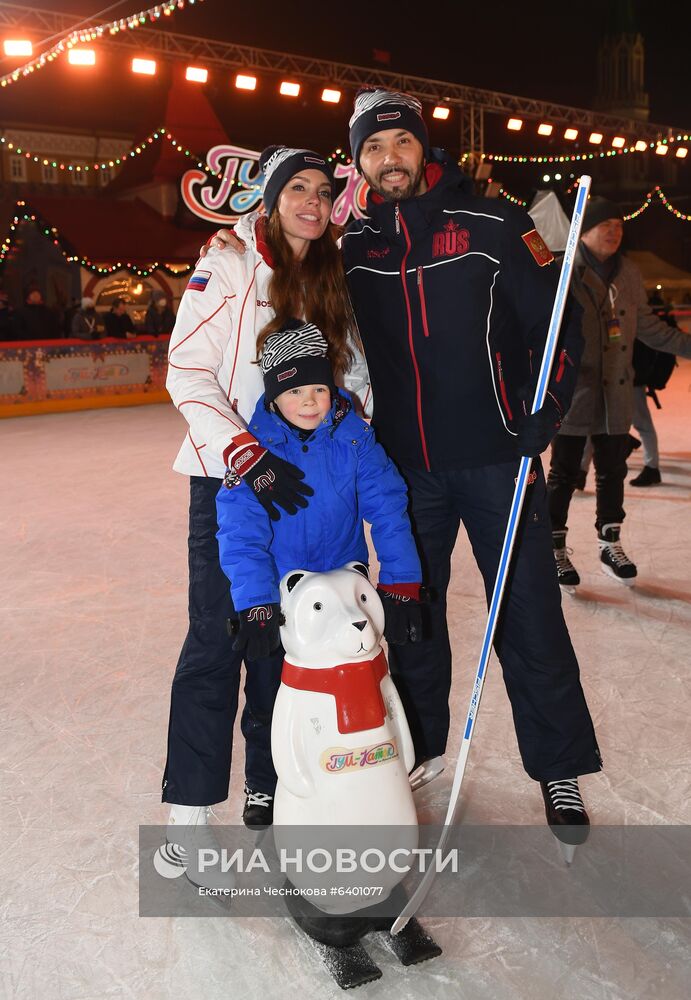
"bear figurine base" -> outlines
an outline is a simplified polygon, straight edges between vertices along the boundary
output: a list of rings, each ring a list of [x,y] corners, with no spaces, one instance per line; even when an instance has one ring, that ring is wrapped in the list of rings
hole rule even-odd
[[[278,851],[292,857],[313,847],[331,854],[359,847],[410,858],[418,843],[417,817],[408,776],[414,765],[414,749],[405,715],[380,644],[384,626],[384,610],[364,566],[354,563],[329,573],[291,572],[281,580],[281,606],[285,621],[280,634],[287,654],[272,720],[272,752],[278,778],[274,802],[274,837]],[[287,906],[296,923],[310,938],[339,986],[346,990],[381,977],[381,970],[371,961],[360,940],[369,933],[381,932],[388,947],[405,966],[441,955],[441,950],[413,919],[396,937],[389,933],[394,919],[407,901],[399,883],[411,866],[404,863],[370,874],[365,870],[289,871],[291,892],[286,895]]]
[[[286,898],[287,908],[300,929],[312,939],[321,958],[338,985],[344,990],[351,989],[382,977],[382,971],[373,961],[361,942],[367,934],[381,932],[386,946],[404,966],[419,964],[442,954],[442,950],[424,930],[415,918],[411,919],[403,930],[396,935],[390,933],[392,922],[390,904],[385,909],[378,905],[360,911],[355,915],[334,916],[325,914],[305,898],[288,894]],[[396,909],[401,910],[407,901],[401,891],[400,900],[396,900]]]

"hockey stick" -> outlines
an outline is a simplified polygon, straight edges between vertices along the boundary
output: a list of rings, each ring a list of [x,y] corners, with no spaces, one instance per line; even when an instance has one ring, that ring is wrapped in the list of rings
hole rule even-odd
[[[488,661],[490,655],[526,490],[532,459],[524,455],[521,459],[493,591],[478,665],[467,714],[466,722],[443,829],[434,857],[436,861],[444,847],[450,833],[458,803],[483,688]],[[583,175],[580,179],[566,246],[531,412],[535,413],[542,407],[546,395],[568,291],[586,203],[591,181],[589,176]],[[436,862],[432,863],[418,888],[392,926],[391,933],[395,934],[402,930],[424,901],[436,875]]]

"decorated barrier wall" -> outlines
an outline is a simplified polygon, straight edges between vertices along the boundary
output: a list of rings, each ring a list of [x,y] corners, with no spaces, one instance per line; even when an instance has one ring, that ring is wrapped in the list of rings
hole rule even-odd
[[[107,338],[98,341],[58,340],[11,342],[0,344],[0,418],[60,411],[165,402],[170,399],[165,389],[169,337],[142,336],[131,340]]]

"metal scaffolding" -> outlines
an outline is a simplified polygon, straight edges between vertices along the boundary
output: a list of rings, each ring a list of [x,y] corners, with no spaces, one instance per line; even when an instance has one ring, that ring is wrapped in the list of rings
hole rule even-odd
[[[648,141],[669,137],[678,131],[670,126],[644,122],[635,119],[438,80],[268,50],[250,46],[179,34],[147,25],[141,29],[104,35],[97,43],[115,47],[136,49],[161,58],[202,62],[209,68],[224,70],[239,69],[290,75],[332,86],[353,89],[370,84],[407,92],[425,102],[446,104],[460,111],[461,129],[461,149],[472,154],[482,153],[484,145],[484,115],[488,113],[530,118],[587,129],[629,135]],[[75,22],[75,15],[0,2],[0,30],[9,29],[60,37],[79,27],[98,26],[93,22]]]

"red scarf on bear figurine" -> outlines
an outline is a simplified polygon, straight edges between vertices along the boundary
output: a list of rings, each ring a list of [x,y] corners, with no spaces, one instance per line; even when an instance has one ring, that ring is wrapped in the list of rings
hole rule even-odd
[[[386,710],[381,693],[380,681],[389,672],[385,653],[381,651],[373,660],[340,664],[330,668],[305,668],[294,665],[284,660],[281,682],[293,689],[331,694],[335,697],[339,733],[352,733],[378,728],[384,721]]]

